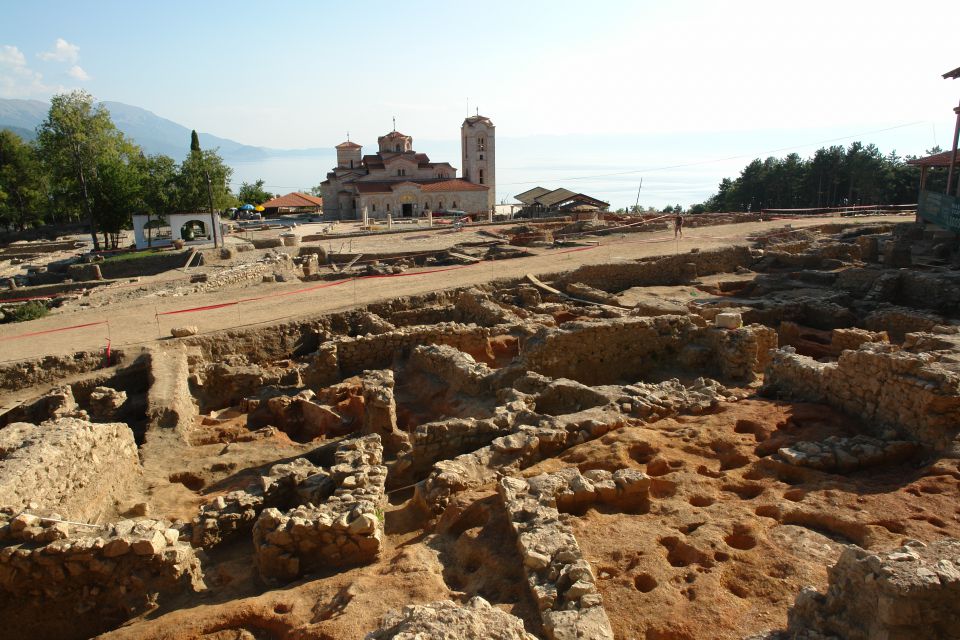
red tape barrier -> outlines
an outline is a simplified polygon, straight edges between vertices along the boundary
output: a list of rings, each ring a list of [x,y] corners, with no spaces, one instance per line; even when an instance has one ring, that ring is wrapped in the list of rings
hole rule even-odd
[[[255,297],[246,298],[230,302],[158,313],[158,316],[172,315],[204,311],[238,305],[242,303],[258,301],[266,299],[288,296],[338,286],[359,280],[402,277],[425,275],[467,268],[475,265],[461,265],[456,266],[409,273],[393,274],[371,275],[345,279],[338,281],[294,290]]]
[[[20,335],[0,337],[0,341],[4,341],[41,335],[65,331],[89,327],[99,325],[108,324],[108,320],[89,323],[53,329],[38,331]]]
[[[279,297],[284,297],[337,286],[360,280],[418,276],[464,269],[481,263],[470,264],[406,273],[361,276],[299,289],[212,305],[208,305],[160,313],[156,316],[175,315],[212,310],[234,306],[244,303]],[[77,329],[104,324],[108,324],[106,320],[90,323],[12,336],[0,337],[0,341],[10,340]],[[552,255],[584,251],[599,248],[600,244],[584,247],[579,247],[552,252]],[[669,241],[669,238],[657,239],[629,240],[621,243],[625,244],[640,243],[651,243]],[[728,239],[735,236],[714,236],[700,235],[699,238],[719,239]],[[797,230],[789,230],[769,235],[775,235],[791,233]],[[139,282],[133,285],[139,287]]]

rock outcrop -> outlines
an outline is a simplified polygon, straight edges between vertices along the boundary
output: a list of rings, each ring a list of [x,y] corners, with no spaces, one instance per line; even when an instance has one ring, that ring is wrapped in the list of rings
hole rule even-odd
[[[132,483],[139,482],[142,472],[133,433],[124,423],[94,423],[76,418],[62,418],[42,424],[14,423],[0,430],[0,505],[22,509],[33,503],[40,508],[53,509],[69,519],[85,520],[113,510],[114,502],[123,500]]]

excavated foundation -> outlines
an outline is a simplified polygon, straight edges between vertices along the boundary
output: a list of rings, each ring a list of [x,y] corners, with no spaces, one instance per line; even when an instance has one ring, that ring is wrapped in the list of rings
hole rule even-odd
[[[953,593],[960,581],[957,437],[960,426],[960,286],[948,266],[903,267],[905,244],[922,257],[925,236],[911,227],[834,227],[811,231],[782,230],[756,237],[754,245],[582,268],[572,272],[448,291],[273,326],[171,340],[104,368],[83,354],[57,379],[36,363],[20,363],[0,376],[21,401],[0,419],[0,609],[10,638],[316,638],[454,637],[691,639],[695,638],[942,637],[956,622]],[[18,370],[28,385],[13,388]]]

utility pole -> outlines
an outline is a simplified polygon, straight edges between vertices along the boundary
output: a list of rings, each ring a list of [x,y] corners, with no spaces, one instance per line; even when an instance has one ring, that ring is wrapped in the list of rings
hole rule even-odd
[[[208,189],[208,197],[211,220],[211,230],[214,247],[215,249],[217,246],[218,226],[219,222],[214,209],[212,191],[212,182],[208,170],[204,167],[204,172]]]
[[[960,141],[960,105],[954,111],[957,117],[951,152],[950,161],[945,194],[950,195],[953,178],[957,175],[957,163],[958,141]],[[941,76],[945,79],[960,79],[960,66],[958,68],[946,73]],[[957,197],[960,197],[960,175],[958,179]]]
[[[640,192],[642,188],[642,178],[641,176],[640,184],[638,188],[638,192],[635,205],[635,210],[637,210],[639,205]]]

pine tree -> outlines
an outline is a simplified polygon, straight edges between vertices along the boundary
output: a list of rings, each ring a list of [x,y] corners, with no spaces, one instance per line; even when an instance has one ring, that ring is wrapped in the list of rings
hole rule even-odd
[[[197,134],[196,130],[191,130],[191,143],[190,148],[191,152],[200,152],[201,150],[198,134]]]

